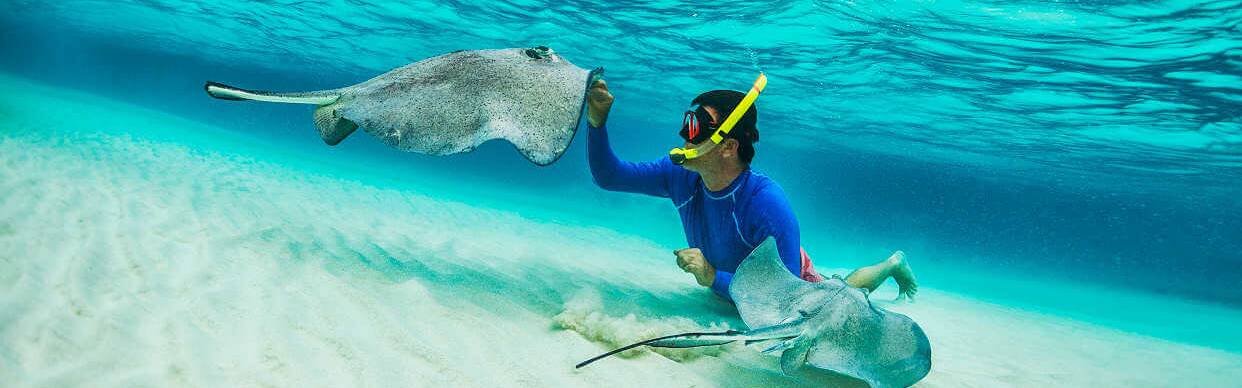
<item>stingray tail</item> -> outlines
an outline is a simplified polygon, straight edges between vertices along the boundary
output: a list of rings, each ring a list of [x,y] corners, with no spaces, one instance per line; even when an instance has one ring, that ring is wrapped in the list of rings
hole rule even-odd
[[[204,87],[207,93],[214,98],[239,101],[249,100],[271,102],[319,105],[314,112],[314,120],[323,141],[329,145],[337,145],[358,128],[357,124],[343,117],[338,108],[337,102],[340,97],[340,90],[330,90],[306,92],[286,93],[247,90],[215,82],[207,81]]]
[[[211,81],[207,81],[204,87],[206,91],[210,96],[220,99],[240,101],[248,100],[283,103],[325,105],[334,103],[341,96],[337,90],[330,90],[306,92],[285,93],[247,90]]]
[[[743,333],[736,331],[730,331],[714,333],[703,333],[695,332],[678,334],[660,337],[634,343],[602,354],[582,362],[576,365],[575,369],[581,368],[601,359],[644,345],[648,346],[672,348],[684,348],[719,345],[737,341],[733,338],[724,338],[730,336],[735,336]],[[685,343],[680,343],[677,339],[708,337],[715,337],[708,341],[700,340],[696,341],[692,340]]]

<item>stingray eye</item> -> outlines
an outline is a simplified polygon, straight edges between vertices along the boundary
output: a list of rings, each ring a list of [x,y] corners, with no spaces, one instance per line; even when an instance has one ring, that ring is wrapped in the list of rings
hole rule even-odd
[[[538,46],[533,48],[527,49],[523,51],[525,55],[533,59],[548,59],[552,57],[553,53],[549,47],[543,46]]]
[[[539,50],[539,47],[535,47],[535,49],[528,49],[522,52],[533,60],[546,60],[548,57],[548,52]]]

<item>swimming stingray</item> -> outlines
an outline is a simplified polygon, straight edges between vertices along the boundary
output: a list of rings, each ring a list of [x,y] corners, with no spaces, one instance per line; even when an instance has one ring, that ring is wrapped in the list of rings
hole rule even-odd
[[[865,293],[836,277],[817,283],[806,282],[790,273],[779,259],[774,239],[768,238],[743,261],[732,280],[730,293],[744,322],[752,330],[709,333],[685,333],[657,338],[630,345],[601,355],[579,364],[579,368],[602,358],[642,345],[658,347],[679,348],[720,345],[738,341],[748,344],[770,341],[775,343],[762,351],[769,354],[781,353],[781,368],[787,374],[792,374],[806,364],[862,380],[874,387],[905,387],[913,384],[929,374],[931,365],[929,341],[920,327],[908,317],[873,306]]]
[[[325,144],[336,145],[360,127],[390,146],[398,149],[435,155],[444,155],[470,151],[491,139],[504,139],[513,144],[525,158],[540,166],[551,164],[563,154],[576,133],[589,83],[602,74],[602,68],[589,71],[575,66],[547,47],[459,51],[427,59],[395,69],[359,84],[338,89],[290,93],[245,90],[209,81],[204,87],[211,97],[230,100],[248,100],[319,105],[314,112],[315,123]]]

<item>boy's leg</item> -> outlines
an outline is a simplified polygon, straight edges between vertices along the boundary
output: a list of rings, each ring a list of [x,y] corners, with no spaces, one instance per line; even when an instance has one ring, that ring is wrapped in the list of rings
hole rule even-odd
[[[917,283],[903,252],[897,251],[887,259],[872,265],[859,268],[847,275],[844,280],[849,285],[858,288],[862,288],[873,291],[881,285],[887,278],[891,277],[899,284],[899,298],[907,297],[912,300],[917,291]]]

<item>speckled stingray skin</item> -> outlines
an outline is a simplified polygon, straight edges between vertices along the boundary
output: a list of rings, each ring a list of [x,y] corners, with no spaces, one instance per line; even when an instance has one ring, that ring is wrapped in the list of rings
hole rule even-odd
[[[797,335],[776,349],[783,349],[781,363],[784,370],[789,373],[805,364],[843,374],[863,380],[873,387],[902,387],[914,384],[929,373],[931,365],[931,351],[928,339],[920,327],[908,317],[873,306],[866,294],[836,277],[817,283],[807,282],[790,273],[780,260],[774,239],[769,237],[746,258],[737,270],[730,286],[730,293],[743,320],[752,332],[762,332],[768,327],[791,326],[787,334]]]
[[[211,96],[224,99],[316,104],[315,122],[326,144],[335,145],[359,127],[393,148],[435,155],[445,155],[470,151],[488,140],[501,139],[509,141],[530,161],[541,166],[553,163],[565,152],[577,130],[589,82],[602,73],[602,69],[588,71],[572,64],[548,47],[459,51],[427,59],[398,68],[359,84],[338,89],[295,93],[278,93],[246,90],[212,82],[207,82],[206,89]]]

